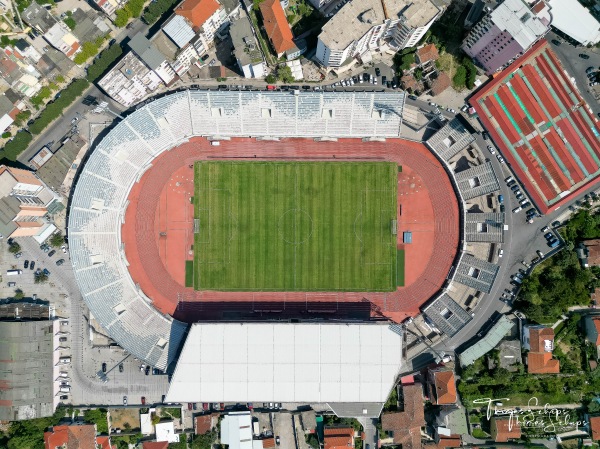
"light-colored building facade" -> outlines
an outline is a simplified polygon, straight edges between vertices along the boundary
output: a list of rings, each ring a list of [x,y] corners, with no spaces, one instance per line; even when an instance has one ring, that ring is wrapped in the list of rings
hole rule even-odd
[[[153,92],[160,87],[164,87],[164,83],[159,75],[148,67],[136,56],[134,52],[130,52],[125,55],[120,62],[99,81],[99,86],[112,98],[124,106],[128,107],[138,102]]]
[[[395,51],[416,45],[443,11],[430,0],[366,0],[359,2],[350,2],[343,6],[337,14],[325,24],[318,38],[316,57],[324,67],[335,69],[350,64],[354,58],[359,58],[367,52],[378,50],[386,46]]]
[[[472,29],[463,42],[462,49],[480,66],[489,74],[501,70],[526,51],[549,31],[552,19],[550,7],[542,0],[538,0],[530,6],[522,0],[505,0],[490,13],[482,18]]]
[[[48,30],[43,36],[45,40],[58,50],[65,54],[68,58],[73,59],[76,54],[81,51],[81,44],[77,38],[63,22],[58,22]]]

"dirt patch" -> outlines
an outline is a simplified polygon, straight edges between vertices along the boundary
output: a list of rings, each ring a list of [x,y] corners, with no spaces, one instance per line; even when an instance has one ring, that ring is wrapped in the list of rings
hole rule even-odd
[[[139,409],[110,409],[110,423],[112,428],[118,428],[123,430],[127,429],[126,423],[128,423],[131,429],[140,429]]]

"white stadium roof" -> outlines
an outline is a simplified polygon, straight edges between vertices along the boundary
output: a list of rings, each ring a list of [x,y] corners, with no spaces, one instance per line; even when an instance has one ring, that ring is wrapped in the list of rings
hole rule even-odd
[[[377,324],[300,324],[278,323],[193,324],[183,348],[166,398],[166,402],[249,402],[384,403],[387,398],[401,367],[402,349],[402,334],[390,326]]]
[[[551,8],[552,20],[551,25],[570,37],[583,45],[594,44],[600,40],[600,24],[591,14],[588,9],[583,6],[576,0],[549,0],[549,4]]]

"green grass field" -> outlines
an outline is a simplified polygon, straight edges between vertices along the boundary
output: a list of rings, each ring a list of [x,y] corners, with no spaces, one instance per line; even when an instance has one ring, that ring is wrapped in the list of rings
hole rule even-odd
[[[249,291],[393,291],[398,283],[396,237],[392,232],[392,222],[396,219],[398,165],[385,162],[354,163],[344,162],[209,162],[196,162],[194,204],[197,229],[194,239],[193,287],[198,290]]]

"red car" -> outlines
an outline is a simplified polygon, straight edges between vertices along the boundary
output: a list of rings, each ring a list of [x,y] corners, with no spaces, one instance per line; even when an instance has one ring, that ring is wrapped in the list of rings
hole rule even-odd
[[[192,403],[188,403],[188,410],[189,410],[191,411],[193,407],[193,404]]]
[[[224,403],[220,403],[220,410],[223,411],[224,409]]]
[[[202,407],[204,411],[208,411],[209,409],[209,404],[207,403],[202,403]]]
[[[144,405],[146,404],[146,400],[145,396],[142,396],[141,399],[141,404]]]

